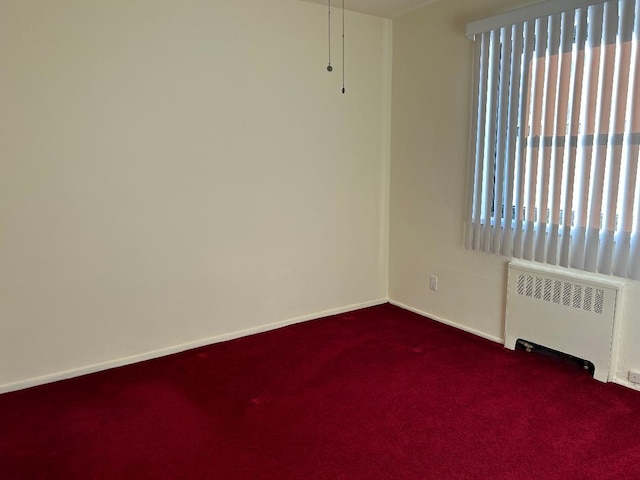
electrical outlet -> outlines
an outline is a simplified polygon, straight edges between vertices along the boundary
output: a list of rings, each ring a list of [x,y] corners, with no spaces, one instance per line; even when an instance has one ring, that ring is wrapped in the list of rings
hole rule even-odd
[[[629,381],[640,384],[640,372],[629,371]]]
[[[429,288],[434,291],[438,291],[438,286],[439,280],[437,276],[435,275],[431,275],[430,278]]]

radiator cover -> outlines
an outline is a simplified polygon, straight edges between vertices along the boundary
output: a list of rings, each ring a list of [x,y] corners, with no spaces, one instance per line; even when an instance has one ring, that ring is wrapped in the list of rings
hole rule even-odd
[[[519,260],[509,262],[508,272],[505,332],[505,347],[514,349],[519,339],[540,345],[593,362],[595,379],[605,382],[610,378],[615,343],[614,338],[616,323],[616,306],[620,300],[624,282],[602,276],[582,273],[559,267],[552,267]]]

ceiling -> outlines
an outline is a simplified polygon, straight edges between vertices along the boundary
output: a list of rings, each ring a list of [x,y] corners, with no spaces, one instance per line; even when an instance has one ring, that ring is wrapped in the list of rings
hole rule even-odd
[[[371,15],[389,18],[393,18],[438,0],[344,0],[346,9]],[[333,7],[341,7],[343,0],[330,0]],[[302,0],[320,4],[328,5],[328,0]]]

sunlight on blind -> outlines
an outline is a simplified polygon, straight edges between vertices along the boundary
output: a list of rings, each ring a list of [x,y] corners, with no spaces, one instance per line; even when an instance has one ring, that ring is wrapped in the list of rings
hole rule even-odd
[[[467,248],[607,274],[640,279],[640,178],[638,174],[640,135],[640,60],[640,0],[620,0],[606,2],[486,32],[476,37],[475,56],[475,99],[472,147],[473,174],[471,215],[467,227]]]

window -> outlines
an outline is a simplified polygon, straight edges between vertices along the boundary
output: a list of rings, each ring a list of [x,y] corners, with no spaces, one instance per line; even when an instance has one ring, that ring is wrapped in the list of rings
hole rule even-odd
[[[640,0],[591,1],[565,0],[546,3],[467,26],[475,38],[474,114],[471,146],[473,169],[470,185],[471,208],[466,234],[467,248],[619,276],[640,279],[640,177],[639,173],[640,115]],[[535,18],[513,21],[516,17],[529,15],[536,13]],[[540,7],[552,13],[540,16]],[[574,9],[566,11],[568,4],[575,5]]]

